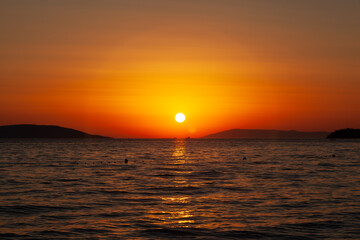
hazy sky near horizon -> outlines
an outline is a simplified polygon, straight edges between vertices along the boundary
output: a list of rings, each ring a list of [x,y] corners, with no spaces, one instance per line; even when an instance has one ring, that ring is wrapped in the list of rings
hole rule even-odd
[[[72,0],[53,1],[35,0],[2,0],[0,7],[0,125],[21,123],[52,124],[70,127],[89,132],[117,137],[197,137],[223,130],[235,128],[298,130],[308,131],[321,130],[328,131],[348,127],[360,128],[360,0],[300,0],[296,1],[274,0],[184,0],[180,1],[170,0]],[[183,112],[187,118],[183,124],[175,123],[174,117],[177,112]]]

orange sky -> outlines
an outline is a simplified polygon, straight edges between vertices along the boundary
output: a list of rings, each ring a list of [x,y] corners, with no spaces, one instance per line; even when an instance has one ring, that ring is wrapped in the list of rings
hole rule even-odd
[[[0,2],[0,125],[21,123],[52,124],[73,128],[91,133],[117,137],[199,137],[215,132],[235,128],[296,130],[311,131],[321,130],[328,131],[347,127],[360,128],[360,2],[355,0],[341,1],[311,1],[259,0],[255,1],[221,0],[174,1],[170,0],[102,1],[48,1],[6,0]],[[187,117],[184,123],[175,122],[174,115],[182,111]]]

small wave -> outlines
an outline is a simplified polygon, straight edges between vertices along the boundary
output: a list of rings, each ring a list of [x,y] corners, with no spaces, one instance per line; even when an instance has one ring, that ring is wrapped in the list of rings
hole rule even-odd
[[[97,191],[102,194],[116,195],[120,195],[129,194],[129,192],[128,191],[116,190],[100,190],[102,191]]]
[[[69,231],[76,233],[92,234],[95,233],[107,233],[112,232],[111,230],[95,228],[73,228]]]
[[[147,229],[140,232],[140,236],[166,238],[182,237],[194,239],[266,239],[303,240],[310,240],[314,238],[303,236],[299,236],[294,234],[290,235],[268,231],[263,231],[237,230],[223,231],[215,229],[193,228],[154,228],[150,229]]]
[[[185,228],[155,228],[151,229],[148,229],[144,230],[141,232],[142,234],[148,236],[163,237],[167,237],[186,236],[194,236],[199,235],[199,231],[195,229]]]
[[[85,206],[79,207],[62,207],[56,206],[36,205],[17,205],[13,206],[0,206],[0,213],[6,215],[29,215],[41,213],[59,211],[67,211],[83,209],[89,207],[83,207]]]
[[[41,218],[47,220],[69,220],[74,219],[77,217],[73,215],[61,215],[55,214],[57,215],[42,215]]]
[[[337,221],[315,221],[313,222],[306,222],[302,223],[288,224],[284,225],[284,226],[295,229],[295,228],[297,229],[301,228],[302,229],[318,229],[316,230],[323,229],[335,229],[340,228],[343,226],[343,222]]]
[[[202,190],[199,187],[187,186],[183,187],[158,187],[148,188],[148,190],[164,191],[169,192],[177,192],[175,191],[180,192],[178,191],[183,192],[199,190]]]
[[[241,187],[236,187],[228,186],[224,186],[226,187],[221,187],[221,189],[227,190],[231,191],[240,192],[244,193],[253,191],[252,189]]]
[[[27,237],[31,237],[27,235],[23,235],[12,233],[0,233],[0,238],[3,239],[26,239]]]
[[[163,178],[167,178],[177,176],[173,174],[155,174],[153,175],[149,175],[147,176],[151,176]]]
[[[47,237],[47,238],[56,237],[70,237],[74,234],[73,233],[66,231],[67,232],[63,231],[47,230],[43,230],[45,231],[32,232],[32,234],[40,236],[44,238]]]
[[[117,218],[129,216],[140,216],[140,214],[132,213],[128,213],[120,212],[122,213],[117,212],[114,212],[110,213],[102,213],[97,215],[98,217],[111,218]]]
[[[180,171],[186,172],[190,170],[188,169],[187,169],[176,167],[171,168],[167,167],[159,167],[161,168],[157,168],[154,170],[167,171],[177,171],[182,172]],[[173,165],[176,166],[178,165]]]
[[[201,176],[207,176],[216,177],[223,176],[224,174],[224,172],[222,172],[215,170],[210,170],[208,171],[196,172],[192,175]]]
[[[61,179],[57,179],[54,181],[61,182],[81,182],[82,180],[83,179],[73,178],[75,179],[67,178],[59,178]]]
[[[7,179],[7,181],[6,179],[7,183],[17,185],[24,184],[24,182],[15,180],[13,179]]]
[[[331,167],[335,167],[335,165],[330,163],[325,162],[322,162],[318,163],[318,166]]]

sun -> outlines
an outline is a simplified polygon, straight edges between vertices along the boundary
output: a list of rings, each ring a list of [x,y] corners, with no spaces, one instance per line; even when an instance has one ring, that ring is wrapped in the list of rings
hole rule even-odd
[[[180,123],[184,122],[185,120],[185,115],[182,113],[177,113],[175,117],[175,120]]]

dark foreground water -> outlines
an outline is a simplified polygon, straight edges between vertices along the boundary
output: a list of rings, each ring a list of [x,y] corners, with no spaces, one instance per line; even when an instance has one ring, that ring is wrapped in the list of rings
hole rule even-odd
[[[0,140],[0,239],[352,239],[360,239],[360,141],[309,141],[181,140]],[[129,160],[128,164],[123,163],[125,158]]]

